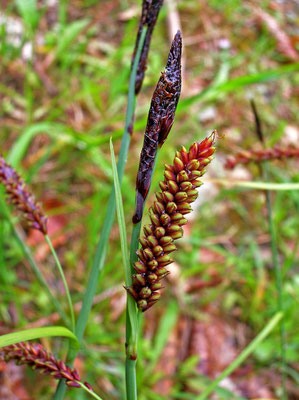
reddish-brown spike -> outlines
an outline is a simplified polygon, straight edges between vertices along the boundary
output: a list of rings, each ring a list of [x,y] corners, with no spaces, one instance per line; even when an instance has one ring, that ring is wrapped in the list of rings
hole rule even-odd
[[[47,235],[47,217],[43,213],[40,206],[36,201],[33,195],[25,184],[24,182],[14,169],[7,163],[1,155],[0,157],[0,182],[4,185],[6,193],[11,204],[13,204],[20,212],[29,224],[29,226],[42,232],[43,234]]]
[[[158,199],[150,209],[151,225],[146,225],[144,231],[144,235],[141,239],[142,246],[147,243],[147,247],[137,250],[139,261],[135,263],[135,270],[142,272],[142,276],[135,277],[133,284],[128,290],[136,301],[138,308],[142,311],[146,311],[157,301],[160,296],[159,291],[161,288],[160,280],[169,274],[169,272],[166,267],[174,261],[168,255],[177,249],[173,242],[183,236],[183,232],[182,227],[187,221],[183,216],[191,211],[190,201],[195,200],[198,194],[195,188],[200,186],[201,183],[199,177],[203,175],[205,171],[205,166],[211,162],[212,156],[215,151],[214,145],[216,137],[216,133],[214,131],[211,135],[200,143],[194,143],[188,152],[183,148],[176,155],[173,166],[165,166],[165,180],[160,186],[162,190],[156,197]]]
[[[258,163],[263,162],[269,160],[277,160],[291,158],[299,158],[299,147],[288,147],[284,148],[282,147],[276,146],[272,148],[257,150],[250,150],[242,151],[228,158],[225,165],[225,169],[233,169],[236,165],[241,164],[245,165],[251,163],[249,162]]]
[[[72,369],[61,360],[56,359],[52,354],[48,352],[38,343],[27,343],[22,342],[0,348],[0,360],[7,361],[14,360],[19,365],[26,365],[44,374],[50,375],[58,379],[65,379],[67,386],[74,387],[80,388],[81,386],[80,378],[76,369]],[[90,385],[87,386],[91,389]]]

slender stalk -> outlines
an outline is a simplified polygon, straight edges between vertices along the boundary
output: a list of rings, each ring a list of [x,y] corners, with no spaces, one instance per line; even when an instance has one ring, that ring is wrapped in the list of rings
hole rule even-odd
[[[129,302],[134,301],[131,296],[127,293],[126,323],[126,358],[125,365],[126,399],[129,400],[137,400],[137,382],[136,375],[137,341],[137,337],[133,338],[129,315]],[[133,274],[133,263],[137,260],[137,256],[135,253],[139,246],[139,240],[141,225],[141,221],[138,223],[133,225],[133,229],[131,237],[130,254],[130,260],[131,274]],[[138,317],[139,311],[135,305],[136,316]]]
[[[284,313],[283,306],[282,283],[281,272],[278,260],[278,253],[276,237],[274,226],[272,209],[271,202],[271,194],[270,189],[265,189],[265,194],[267,211],[267,215],[270,235],[271,243],[272,259],[274,267],[275,272],[275,276],[277,295],[277,306],[278,312]],[[282,398],[285,400],[287,399],[286,383],[286,336],[285,331],[284,320],[282,319],[280,323],[280,336],[281,356],[282,378]],[[265,151],[265,143],[263,131],[261,122],[257,107],[254,101],[255,100],[251,100],[251,105],[255,120],[255,130],[258,138],[262,144]],[[260,165],[260,170],[264,181],[268,183],[269,177],[266,162],[264,165]]]
[[[126,381],[126,400],[137,400],[137,391],[136,370],[136,360],[128,359],[128,357],[127,356],[125,365]]]
[[[137,361],[137,344],[138,334],[133,339],[129,315],[129,302],[134,301],[131,296],[127,293],[126,325],[126,363],[125,367],[126,377],[126,388],[127,400],[133,400],[137,399],[136,367]],[[133,228],[131,236],[130,251],[130,258],[131,276],[134,272],[133,265],[138,259],[136,252],[139,247],[139,240],[142,222],[142,220],[137,223],[133,224]],[[137,320],[139,320],[141,312],[135,307],[136,316]],[[158,150],[154,161],[153,172],[154,173],[155,168],[159,152]]]
[[[98,396],[95,392],[91,390],[81,382],[77,381],[77,383],[79,383],[82,389],[86,391],[89,395],[98,400],[102,400],[102,398]]]
[[[7,209],[5,204],[1,200],[1,212],[4,217],[8,223],[18,245],[29,262],[33,272],[36,278],[45,291],[50,301],[53,305],[67,326],[69,326],[69,319],[68,317],[62,308],[59,302],[51,292],[47,283],[35,260],[34,259],[30,249],[25,243],[23,238],[18,230],[12,222],[10,214]]]
[[[100,274],[104,266],[109,238],[114,219],[116,207],[115,194],[114,186],[112,188],[108,203],[107,211],[98,245],[84,296],[81,310],[77,322],[75,332],[80,343],[82,340],[92,305],[93,300],[97,287]],[[132,124],[135,107],[135,84],[136,74],[141,52],[145,39],[147,28],[145,27],[142,31],[135,59],[131,71],[129,83],[128,101],[126,115],[124,133],[121,145],[117,167],[118,176],[121,184],[123,176],[131,137],[129,131],[132,130]],[[66,389],[64,382],[60,381],[53,400],[62,400]],[[69,362],[71,365],[76,356],[76,352],[69,350],[68,357]]]
[[[132,336],[132,332],[129,315],[129,302],[134,301],[128,293],[127,294],[126,323],[126,357],[125,366],[126,396],[127,400],[133,400],[137,399],[137,382],[136,377],[137,339],[137,335],[134,339]],[[141,225],[141,221],[138,223],[133,225],[133,229],[131,237],[130,254],[130,260],[131,274],[133,274],[133,263],[137,260],[137,256],[135,253],[139,246],[139,240]],[[138,317],[139,311],[135,305],[136,318]]]
[[[69,290],[61,264],[57,256],[56,252],[48,235],[45,235],[45,238],[48,244],[53,256],[57,266],[60,275],[64,286],[70,311],[72,329],[74,333],[75,331],[75,319],[73,307],[71,298]]]
[[[240,354],[216,379],[210,384],[208,386],[201,395],[196,398],[196,400],[205,400],[216,388],[221,381],[232,373],[238,366],[242,364],[247,358],[257,347],[269,334],[274,328],[281,320],[283,316],[283,312],[277,312],[274,316],[263,329],[244,350]]]
[[[270,191],[266,189],[265,194],[267,210],[267,214],[269,229],[271,244],[272,259],[275,273],[276,288],[277,294],[277,309],[279,312],[283,312],[284,308],[283,304],[282,285],[281,269],[279,265],[277,243],[275,230],[274,226]],[[280,323],[280,342],[282,378],[282,397],[284,400],[287,399],[286,383],[286,333],[285,329],[284,320],[282,319]],[[261,166],[264,180],[267,181],[268,179],[268,173],[266,169]]]

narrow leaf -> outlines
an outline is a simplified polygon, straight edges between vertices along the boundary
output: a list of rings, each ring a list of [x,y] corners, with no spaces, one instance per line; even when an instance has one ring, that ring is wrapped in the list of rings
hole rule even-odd
[[[85,27],[86,27],[89,22],[89,20],[85,19],[77,21],[76,21],[68,25],[64,31],[59,39],[59,40],[57,48],[57,56],[60,56],[69,46],[76,38]]]
[[[268,323],[264,328],[240,354],[214,381],[210,384],[208,386],[200,396],[196,397],[197,400],[203,400],[207,399],[210,394],[216,389],[218,385],[222,380],[228,376],[248,358],[248,356],[252,354],[261,342],[265,339],[281,320],[283,316],[283,312],[277,312],[274,316]]]
[[[31,329],[15,332],[0,336],[0,347],[2,347],[21,342],[29,340],[38,339],[44,337],[66,337],[70,339],[72,344],[72,347],[77,350],[79,349],[79,343],[75,335],[68,329],[64,327],[57,326],[52,326],[48,327],[44,327]]]
[[[125,278],[126,286],[132,286],[132,280],[130,264],[129,259],[126,228],[125,222],[123,206],[121,191],[117,169],[114,151],[112,142],[112,138],[110,141],[110,147],[113,173],[115,193],[117,214],[120,234],[121,246],[123,260],[125,271]],[[128,303],[129,315],[131,324],[132,332],[132,337],[137,337],[138,323],[137,318],[136,305],[132,298],[128,294]]]
[[[251,189],[263,190],[278,191],[290,191],[299,190],[299,183],[283,183],[265,182],[261,182],[255,181],[257,182],[247,181],[238,181],[223,179],[211,179],[210,182],[221,184],[225,186],[236,187],[241,187]]]

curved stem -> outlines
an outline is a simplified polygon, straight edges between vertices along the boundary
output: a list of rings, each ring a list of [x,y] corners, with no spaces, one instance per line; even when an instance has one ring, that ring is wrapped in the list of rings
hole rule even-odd
[[[203,392],[200,396],[196,397],[196,400],[205,400],[216,388],[221,381],[232,373],[257,347],[269,334],[274,328],[281,320],[283,316],[283,312],[277,312],[274,316],[263,329],[252,341],[226,369],[214,380],[208,386]]]
[[[42,273],[32,255],[30,248],[27,246],[22,234],[15,226],[13,222],[10,214],[4,202],[0,199],[1,212],[8,223],[10,228],[11,229],[16,241],[30,265],[36,278],[40,284],[44,289],[50,301],[56,309],[59,314],[66,325],[68,327],[70,322],[68,317],[60,305],[58,301],[52,293]]]
[[[65,277],[61,264],[57,256],[56,252],[48,235],[45,235],[45,238],[48,244],[53,256],[55,261],[61,278],[64,286],[70,311],[71,320],[72,328],[73,332],[75,332],[75,319],[73,307],[71,298],[68,286]]]
[[[135,302],[129,294],[127,294],[126,322],[126,388],[127,400],[133,400],[137,399],[136,367],[137,351],[137,347],[138,333],[137,331],[133,337],[133,331],[131,327],[130,318],[129,312],[135,312],[137,316],[135,316],[138,321],[141,316],[141,314],[137,307],[129,307],[131,302]],[[131,236],[130,251],[130,258],[131,276],[134,272],[133,264],[138,260],[136,253],[139,247],[139,240],[142,223],[142,220],[137,223],[133,225],[133,228]],[[155,157],[152,174],[153,175],[155,168],[159,152],[158,150]],[[145,205],[146,198],[143,204]]]
[[[77,381],[78,384],[80,384],[81,388],[91,395],[94,398],[98,400],[102,400],[102,398],[98,396],[95,392],[91,390],[81,382]]]
[[[283,296],[283,292],[281,272],[281,268],[279,264],[278,257],[278,252],[276,235],[274,225],[272,209],[270,191],[266,189],[265,193],[267,210],[267,216],[270,236],[271,246],[272,258],[275,274],[275,281],[277,293],[277,307],[278,311],[282,312],[284,311]],[[286,333],[285,326],[283,318],[280,323],[280,342],[282,377],[282,397],[284,400],[287,399],[286,379]],[[268,172],[266,168],[262,168],[262,173],[265,181],[268,181]]]

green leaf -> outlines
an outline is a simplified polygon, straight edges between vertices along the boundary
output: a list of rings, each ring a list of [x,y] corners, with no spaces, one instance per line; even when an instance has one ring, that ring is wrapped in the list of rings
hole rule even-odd
[[[7,161],[14,167],[17,168],[20,162],[24,156],[31,142],[36,135],[42,132],[48,132],[54,128],[57,128],[51,123],[45,122],[43,123],[38,123],[28,127],[18,138],[15,142],[10,151],[7,157]]]
[[[282,75],[292,73],[299,70],[299,62],[295,63],[292,63],[281,67],[260,72],[256,74],[252,75],[246,75],[235,78],[218,84],[214,82],[211,83],[211,85],[199,93],[191,97],[185,99],[179,102],[178,107],[178,112],[179,112],[187,108],[192,104],[198,101],[210,101],[216,99],[220,94],[231,92],[243,87],[249,85],[257,83],[263,83],[280,78]]]
[[[25,24],[31,32],[32,34],[36,28],[38,24],[39,19],[39,15],[37,5],[37,0],[16,0],[16,4],[19,12],[20,13]]]
[[[62,54],[69,46],[75,39],[79,34],[87,25],[89,22],[89,20],[85,19],[77,21],[76,21],[69,24],[63,32],[59,39],[56,53],[57,57],[61,56]]]
[[[264,182],[242,181],[237,181],[225,179],[212,179],[211,182],[218,183],[227,186],[237,187],[241,187],[251,189],[263,190],[278,191],[290,191],[299,190],[299,183],[284,183]]]
[[[210,394],[214,391],[222,380],[228,376],[248,358],[248,356],[252,354],[259,345],[270,333],[277,325],[281,320],[283,316],[283,312],[277,312],[273,317],[263,329],[252,341],[240,354],[223,372],[219,374],[217,378],[211,382],[201,395],[194,397],[197,400],[203,400],[207,399]]]
[[[55,145],[58,141],[69,143],[73,145],[77,145],[82,144],[82,139],[79,133],[75,132],[64,124],[49,122],[41,122],[28,126],[20,135],[12,147],[6,158],[9,163],[15,168],[19,168],[18,167],[32,141],[38,134],[43,133],[53,138]]]
[[[21,342],[29,340],[38,339],[44,337],[64,337],[69,338],[72,344],[72,348],[79,350],[79,343],[75,335],[68,329],[64,327],[57,326],[51,326],[49,327],[44,327],[31,329],[15,332],[0,336],[0,347],[2,347]]]
[[[161,320],[157,333],[155,337],[155,342],[151,352],[151,357],[149,365],[146,372],[152,373],[159,358],[169,338],[170,333],[174,325],[176,324],[179,310],[176,302],[171,302]]]
[[[127,286],[131,286],[132,282],[131,270],[130,266],[128,249],[126,228],[124,214],[122,198],[118,175],[117,168],[114,151],[112,142],[112,138],[110,141],[110,147],[112,163],[113,174],[115,191],[116,205],[118,221],[120,234],[122,255],[125,271],[125,281]],[[129,314],[131,325],[132,333],[132,337],[135,338],[137,337],[138,328],[138,324],[136,308],[136,303],[129,294],[128,297],[128,306]]]

